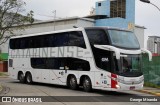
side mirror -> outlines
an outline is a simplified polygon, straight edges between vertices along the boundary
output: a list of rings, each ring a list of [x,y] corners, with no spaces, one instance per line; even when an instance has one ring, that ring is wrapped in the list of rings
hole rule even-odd
[[[152,61],[152,54],[149,50],[145,49],[141,49],[142,53],[147,53],[149,57],[149,61]]]

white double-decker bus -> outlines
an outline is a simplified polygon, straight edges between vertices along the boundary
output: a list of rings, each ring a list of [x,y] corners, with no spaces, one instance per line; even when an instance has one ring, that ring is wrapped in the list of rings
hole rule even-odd
[[[149,51],[144,49],[140,49],[139,43],[134,33],[126,30],[117,29],[113,28],[101,27],[88,27],[84,28],[77,28],[66,30],[41,33],[34,34],[21,36],[12,37],[9,42],[9,56],[8,71],[11,78],[17,79],[21,82],[30,84],[34,82],[37,82],[53,84],[64,85],[68,86],[72,89],[76,89],[81,85],[85,91],[91,91],[91,89],[112,90],[112,91],[123,90],[130,90],[139,89],[143,88],[144,78],[142,71],[141,61],[141,57],[142,53],[148,53],[150,61],[152,59],[152,55]]]

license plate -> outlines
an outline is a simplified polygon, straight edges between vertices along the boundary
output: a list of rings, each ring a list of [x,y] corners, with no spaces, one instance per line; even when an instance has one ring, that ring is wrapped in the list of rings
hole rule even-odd
[[[135,86],[131,86],[130,89],[130,90],[134,90],[135,88]]]

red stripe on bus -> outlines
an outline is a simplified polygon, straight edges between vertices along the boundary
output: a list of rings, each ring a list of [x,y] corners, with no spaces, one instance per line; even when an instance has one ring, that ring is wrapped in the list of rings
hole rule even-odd
[[[113,78],[117,79],[117,75],[115,74],[111,74],[111,78],[112,76],[111,80],[111,88],[116,88],[117,82],[117,81],[112,79]]]

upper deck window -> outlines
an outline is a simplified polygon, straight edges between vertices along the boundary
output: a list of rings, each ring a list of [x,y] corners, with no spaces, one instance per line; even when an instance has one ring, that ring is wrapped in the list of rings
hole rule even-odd
[[[128,32],[126,31],[112,30],[108,30],[112,45],[118,47],[126,48],[135,49],[139,49],[140,47],[139,43],[134,33],[133,32],[129,32],[128,30]]]
[[[109,43],[106,33],[103,29],[87,29],[86,32],[89,39],[89,41],[91,44],[92,45],[108,45]]]
[[[84,39],[83,34],[81,31],[70,31],[72,32],[68,32],[48,34],[41,35],[28,37],[19,38],[11,39],[10,42],[10,48],[13,49],[21,49],[36,48],[53,47],[57,47],[70,46],[74,46],[83,48],[87,48],[86,47]]]

